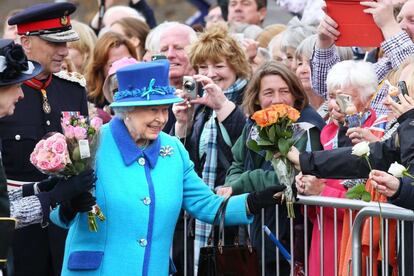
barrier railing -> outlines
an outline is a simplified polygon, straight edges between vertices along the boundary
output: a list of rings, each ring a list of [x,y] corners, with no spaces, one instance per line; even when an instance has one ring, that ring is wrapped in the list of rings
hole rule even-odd
[[[358,276],[362,275],[361,247],[361,239],[362,227],[366,218],[370,219],[370,232],[369,243],[370,247],[366,270],[366,275],[373,275],[374,256],[372,252],[373,242],[373,227],[372,216],[379,216],[380,210],[377,202],[367,202],[342,198],[319,196],[300,196],[299,194],[297,204],[303,205],[304,227],[304,271],[305,275],[309,274],[309,238],[308,214],[310,205],[319,209],[319,214],[318,225],[313,225],[320,228],[320,276],[327,275],[324,271],[324,225],[323,214],[325,208],[333,209],[334,231],[333,235],[334,241],[338,241],[339,237],[338,232],[338,209],[345,209],[350,214],[349,218],[350,232],[352,235],[352,271],[354,276]],[[388,203],[381,203],[381,211],[382,219],[385,221],[383,229],[381,229],[382,251],[385,255],[382,259],[381,266],[383,275],[388,275],[388,219],[396,219],[402,223],[397,223],[397,243],[401,245],[400,251],[403,262],[405,257],[404,246],[413,246],[404,244],[400,239],[404,239],[404,221],[414,221],[414,212]],[[295,261],[293,224],[294,220],[290,218],[290,233],[291,275],[293,275]],[[337,242],[333,242],[334,250],[334,276],[338,275],[338,260],[339,255]],[[282,275],[279,270],[280,264],[279,251],[276,247],[276,275]],[[265,260],[266,255],[265,248],[265,236],[262,232],[262,240],[261,259]],[[275,232],[275,236],[279,239],[279,224],[276,219]],[[352,210],[360,210],[353,221]],[[265,276],[265,265],[262,261],[262,276]],[[279,206],[275,206],[276,218],[279,214]],[[187,267],[185,264],[184,271],[184,275],[187,275]],[[404,270],[404,266],[401,269],[401,275],[405,275]],[[264,218],[264,209],[261,216]],[[262,218],[262,225],[264,225],[264,221]],[[347,270],[351,269],[351,264]]]
[[[355,219],[354,223],[354,227],[352,235],[352,244],[353,248],[352,253],[353,265],[352,263],[353,271],[353,275],[358,276],[362,275],[361,248],[362,250],[361,241],[361,235],[362,227],[363,223],[367,217],[375,216],[379,216],[381,212],[382,219],[395,219],[407,221],[414,221],[414,213],[413,211],[401,208],[381,208],[381,211],[380,211],[378,207],[366,207],[361,209]],[[404,269],[404,265],[401,268],[401,275],[406,275]],[[404,250],[402,250],[402,264],[405,263],[404,258]],[[385,271],[386,276],[389,271]],[[383,251],[387,252],[387,248]]]

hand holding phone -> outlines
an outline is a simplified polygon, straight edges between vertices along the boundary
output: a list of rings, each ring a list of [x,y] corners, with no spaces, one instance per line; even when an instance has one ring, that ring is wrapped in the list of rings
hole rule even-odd
[[[404,81],[399,81],[398,84],[398,88],[401,94],[404,95],[408,95],[408,89],[406,85],[406,82]]]
[[[338,94],[336,97],[336,101],[340,109],[341,113],[345,113],[343,114],[349,113],[346,111],[350,111],[348,109],[353,106],[352,100],[350,95],[342,94]]]

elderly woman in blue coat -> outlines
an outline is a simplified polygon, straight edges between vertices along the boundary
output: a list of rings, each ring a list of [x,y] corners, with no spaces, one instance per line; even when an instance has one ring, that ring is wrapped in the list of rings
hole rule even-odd
[[[161,132],[168,119],[168,106],[183,100],[174,94],[174,90],[168,83],[169,64],[166,60],[127,66],[117,71],[119,90],[115,95],[115,100],[111,105],[117,116],[102,128],[100,142],[96,160],[96,200],[106,217],[105,221],[98,221],[98,233],[88,231],[87,214],[73,212],[69,206],[63,205],[51,213],[52,220],[61,227],[70,228],[66,243],[62,275],[169,275],[169,253],[177,218],[182,207],[198,219],[211,223],[223,199],[212,192],[197,175],[189,158],[189,154],[179,140]],[[284,188],[280,186],[274,186],[265,191],[231,197],[228,204],[225,218],[227,224],[245,224],[252,221],[252,215],[258,212],[262,207],[278,203],[272,196]]]

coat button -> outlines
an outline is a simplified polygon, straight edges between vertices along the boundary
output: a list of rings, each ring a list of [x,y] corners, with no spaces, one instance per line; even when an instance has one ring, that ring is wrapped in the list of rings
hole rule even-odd
[[[151,204],[151,200],[150,197],[146,197],[143,199],[143,203],[146,205],[150,205]]]
[[[21,136],[17,134],[16,136],[15,134],[15,138],[18,142],[21,138]]]
[[[49,125],[51,124],[49,120],[47,120],[46,123],[47,126],[51,126]]]
[[[145,239],[140,239],[139,242],[140,246],[145,247],[147,246],[147,240]]]
[[[138,159],[138,161],[139,165],[144,166],[146,162],[144,157],[142,157]]]

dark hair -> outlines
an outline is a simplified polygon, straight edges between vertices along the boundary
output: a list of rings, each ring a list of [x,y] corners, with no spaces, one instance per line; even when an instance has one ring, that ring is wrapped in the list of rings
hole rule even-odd
[[[137,58],[135,49],[132,44],[128,41],[126,37],[120,34],[113,32],[109,31],[103,35],[98,39],[94,49],[93,55],[86,69],[86,73],[88,96],[89,100],[99,105],[103,104],[105,100],[102,88],[104,83],[105,78],[104,73],[104,69],[105,65],[108,60],[109,51],[113,48],[117,48],[123,45],[125,45],[132,57]]]
[[[139,55],[139,59],[141,60],[145,53],[145,41],[148,34],[150,30],[149,26],[144,22],[138,19],[131,17],[126,17],[118,20],[113,23],[112,25],[117,24],[121,25],[126,36],[129,38],[135,37],[139,39],[140,42],[138,51]]]
[[[262,78],[268,75],[276,75],[281,77],[285,81],[288,86],[289,90],[292,94],[294,98],[294,105],[293,107],[300,111],[309,104],[309,100],[301,83],[297,76],[283,64],[279,62],[272,60],[273,61],[268,61],[262,64],[253,75],[244,93],[243,101],[242,106],[246,114],[250,116],[255,112],[262,109],[258,102],[258,96],[260,91],[260,87]]]
[[[267,1],[265,0],[256,0],[257,8],[257,10],[259,10],[264,7],[266,7],[267,3]]]

